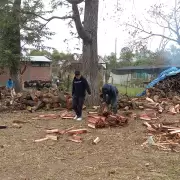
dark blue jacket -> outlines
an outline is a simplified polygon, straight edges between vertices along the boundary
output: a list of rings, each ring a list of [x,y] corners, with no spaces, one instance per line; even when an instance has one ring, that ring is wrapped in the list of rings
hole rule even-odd
[[[88,83],[86,79],[85,79],[82,75],[80,79],[78,79],[75,77],[74,76],[72,91],[72,95],[78,97],[85,97],[86,93],[86,90],[90,96],[91,93],[90,88]]]
[[[108,103],[109,104],[112,99],[117,98],[118,92],[117,88],[114,86],[110,84],[105,84],[102,88],[103,97],[103,101]],[[107,97],[108,95],[108,99]]]

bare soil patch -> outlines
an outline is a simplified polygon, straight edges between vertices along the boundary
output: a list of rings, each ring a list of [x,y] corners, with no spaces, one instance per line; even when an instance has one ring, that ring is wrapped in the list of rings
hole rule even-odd
[[[138,179],[147,180],[176,180],[180,179],[180,157],[179,153],[160,151],[153,148],[142,148],[141,144],[146,140],[144,132],[146,128],[142,126],[142,121],[138,120],[130,121],[128,127],[122,127],[102,129],[89,129],[89,133],[82,135],[84,141],[80,144],[68,141],[66,136],[61,136],[58,141],[50,141],[52,140],[36,143],[33,140],[45,137],[45,129],[50,128],[66,129],[72,126],[79,128],[88,128],[85,120],[81,122],[77,122],[73,120],[54,119],[50,120],[32,120],[36,115],[45,113],[32,113],[15,112],[17,113],[0,114],[0,124],[7,125],[8,129],[0,129],[0,140],[0,179],[3,180],[134,180]],[[25,121],[20,129],[12,127],[11,128],[13,120],[18,120]],[[96,145],[92,145],[92,139],[94,139],[98,137],[102,140]],[[177,115],[173,118],[178,119],[180,115]]]

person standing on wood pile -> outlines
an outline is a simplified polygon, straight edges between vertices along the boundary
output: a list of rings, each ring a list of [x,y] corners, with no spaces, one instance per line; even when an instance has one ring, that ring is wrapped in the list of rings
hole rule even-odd
[[[103,85],[102,89],[102,93],[101,97],[103,98],[103,103],[107,103],[105,104],[110,105],[111,103],[111,107],[114,114],[118,113],[117,112],[117,107],[118,95],[118,91],[116,87],[110,84],[107,84]]]
[[[9,93],[10,91],[11,94],[12,99],[15,95],[16,94],[14,88],[14,83],[12,79],[10,77],[6,84],[6,87]]]
[[[9,90],[12,90],[14,87],[14,83],[12,79],[10,77],[6,84],[6,88]]]
[[[81,121],[82,119],[82,110],[86,94],[86,90],[90,96],[91,95],[91,91],[89,85],[87,81],[80,73],[80,71],[75,71],[75,76],[73,80],[72,88],[73,104],[73,108],[76,114],[77,115],[73,118],[76,120]]]

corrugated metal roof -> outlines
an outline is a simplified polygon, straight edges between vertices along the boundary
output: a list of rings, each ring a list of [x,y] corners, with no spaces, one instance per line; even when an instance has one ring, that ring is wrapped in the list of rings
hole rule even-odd
[[[120,68],[114,69],[111,70],[111,72],[117,75],[121,75],[130,73],[141,72],[145,72],[149,74],[154,74],[156,72],[158,73],[171,67],[175,67],[180,68],[180,65],[160,65],[162,66],[158,65],[160,66],[132,66]]]
[[[125,71],[130,70],[142,70],[157,69],[166,68],[175,67],[180,68],[180,65],[161,65],[157,66],[128,66],[126,67],[113,69],[113,70],[120,71],[124,71],[127,70]]]
[[[35,62],[51,62],[51,60],[44,56],[29,56],[25,58],[30,59],[30,61]]]

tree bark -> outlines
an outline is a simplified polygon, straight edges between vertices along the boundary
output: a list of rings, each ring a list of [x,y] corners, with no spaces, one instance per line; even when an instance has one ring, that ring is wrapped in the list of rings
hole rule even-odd
[[[12,54],[15,56],[11,58],[10,74],[14,82],[15,86],[15,90],[16,92],[20,92],[22,89],[20,82],[19,76],[20,64],[21,51],[21,47],[20,24],[20,13],[19,13],[21,6],[21,0],[15,0],[13,6],[13,12],[12,12],[14,20],[14,24],[13,35],[11,41],[12,45]]]
[[[85,0],[84,22],[84,26],[81,22],[80,16],[77,3],[78,4],[82,2],[82,0],[67,0],[68,2],[72,4],[73,16],[73,17],[79,37],[82,39],[83,43],[83,57],[81,63],[82,61],[82,73],[87,79],[90,85],[91,91],[92,93],[90,98],[87,98],[87,105],[94,105],[98,104],[99,97],[98,76],[98,56],[97,39],[98,19],[99,0]]]
[[[14,83],[15,92],[17,93],[21,91],[22,89],[21,83],[20,82],[19,75],[17,73],[13,73],[12,72],[11,77]]]
[[[92,93],[91,97],[87,99],[88,105],[97,105],[98,103],[99,98],[98,75],[98,53],[97,40],[98,20],[98,12],[99,0],[86,0],[85,3],[84,23],[84,30],[90,35],[91,39],[91,41],[87,40],[88,39],[83,39],[83,51],[82,68],[83,74],[87,79],[90,85]]]

